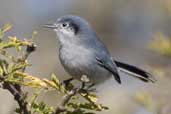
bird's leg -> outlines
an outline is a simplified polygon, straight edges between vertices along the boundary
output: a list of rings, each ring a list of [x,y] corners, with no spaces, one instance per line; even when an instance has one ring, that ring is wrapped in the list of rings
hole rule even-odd
[[[74,78],[70,78],[65,80],[61,83],[66,87],[68,87],[70,83],[73,79]]]
[[[88,84],[87,91],[92,92],[96,91],[96,87],[95,89],[94,86],[96,84],[92,83],[93,84],[89,85]]]
[[[93,85],[95,84],[87,85],[87,87],[85,82],[82,82],[81,89],[81,91],[84,93],[93,92],[97,89],[91,87],[95,86]]]
[[[82,93],[86,93],[87,91],[85,88],[85,82],[82,82],[81,85],[80,89]]]
[[[85,82],[82,82],[81,89],[84,89],[85,85]]]

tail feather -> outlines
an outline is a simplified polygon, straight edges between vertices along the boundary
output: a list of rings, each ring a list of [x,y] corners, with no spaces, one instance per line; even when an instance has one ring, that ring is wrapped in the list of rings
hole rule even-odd
[[[151,74],[143,70],[141,70],[141,69],[131,65],[128,65],[128,64],[117,61],[114,61],[116,65],[119,69],[119,70],[123,72],[132,75],[130,76],[134,76],[134,77],[139,79],[145,82],[149,82],[150,81],[154,83],[156,80]]]

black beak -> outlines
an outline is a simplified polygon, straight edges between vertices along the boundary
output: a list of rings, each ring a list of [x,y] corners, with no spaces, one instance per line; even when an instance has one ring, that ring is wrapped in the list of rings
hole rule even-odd
[[[42,25],[42,27],[47,28],[54,29],[58,28],[58,25],[56,24],[44,24],[46,25]]]

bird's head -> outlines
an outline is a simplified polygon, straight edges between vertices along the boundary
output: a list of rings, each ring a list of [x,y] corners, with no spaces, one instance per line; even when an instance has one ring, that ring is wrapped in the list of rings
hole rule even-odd
[[[87,21],[80,17],[79,16],[67,15],[68,16],[64,16],[58,19],[57,20],[55,23],[51,24],[47,24],[42,26],[44,27],[53,29],[56,33],[60,41],[64,42],[69,41],[69,42],[76,41],[76,39],[81,39],[88,38],[87,35],[90,36],[91,36],[92,33],[94,33],[92,29],[88,23]]]

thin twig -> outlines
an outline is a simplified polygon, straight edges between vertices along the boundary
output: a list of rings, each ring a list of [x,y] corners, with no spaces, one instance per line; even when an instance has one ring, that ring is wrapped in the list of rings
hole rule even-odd
[[[58,105],[54,113],[52,114],[59,114],[66,111],[67,109],[66,110],[65,106],[73,96],[74,96],[82,89],[80,88],[75,88],[73,89],[67,94],[63,97],[61,101]]]
[[[28,45],[25,53],[22,57],[22,58],[18,60],[21,62],[25,62],[31,53],[35,51],[36,49],[36,45],[33,43],[32,42],[29,46]],[[25,66],[22,70],[22,72],[25,72],[26,67]]]

